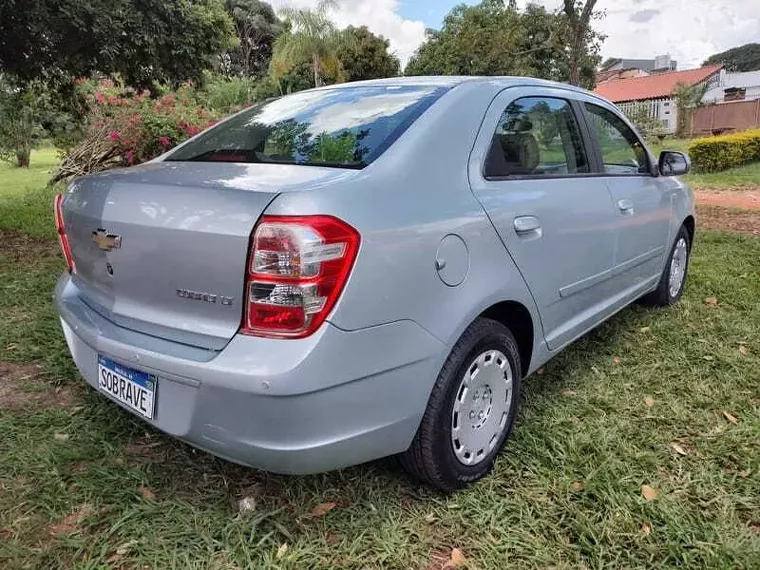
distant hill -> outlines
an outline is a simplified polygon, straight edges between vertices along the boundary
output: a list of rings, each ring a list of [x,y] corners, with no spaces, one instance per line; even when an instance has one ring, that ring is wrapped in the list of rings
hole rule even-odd
[[[760,43],[750,43],[710,56],[703,64],[703,66],[717,64],[723,64],[727,71],[738,72],[742,72],[760,70]]]

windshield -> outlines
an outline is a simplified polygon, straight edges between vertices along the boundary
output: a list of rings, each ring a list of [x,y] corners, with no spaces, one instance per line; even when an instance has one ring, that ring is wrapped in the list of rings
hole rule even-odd
[[[417,118],[445,92],[445,88],[425,86],[361,86],[302,92],[253,106],[201,135],[169,156],[169,161],[225,161],[229,162],[297,164],[351,168],[361,168],[374,160],[398,138],[410,125]]]

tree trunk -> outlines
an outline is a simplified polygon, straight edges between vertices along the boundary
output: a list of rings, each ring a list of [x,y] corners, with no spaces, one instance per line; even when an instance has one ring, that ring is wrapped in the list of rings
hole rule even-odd
[[[27,148],[17,149],[16,155],[17,161],[17,166],[21,168],[28,168],[30,164],[30,157],[31,149]]]
[[[580,80],[581,62],[583,57],[586,37],[589,27],[590,20],[593,14],[593,10],[597,0],[587,0],[579,6],[576,4],[576,0],[564,0],[564,11],[568,19],[571,31],[571,35],[569,59],[569,82],[574,85],[580,85]]]
[[[571,51],[569,55],[569,82],[571,85],[580,86],[580,52],[582,49],[582,38],[576,37],[573,38],[573,44],[571,47]]]
[[[320,69],[321,68],[319,54],[313,54],[312,59],[315,87],[319,87],[322,86],[322,82],[321,78]]]

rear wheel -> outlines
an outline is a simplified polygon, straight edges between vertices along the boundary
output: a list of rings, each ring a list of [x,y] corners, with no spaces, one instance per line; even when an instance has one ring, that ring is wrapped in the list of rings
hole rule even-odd
[[[522,378],[519,353],[515,339],[507,327],[494,320],[479,317],[464,333],[452,350],[437,379],[420,426],[410,448],[400,456],[401,463],[410,473],[427,483],[446,491],[455,490],[486,475],[491,469],[495,458],[511,429],[518,408]]]
[[[645,304],[664,307],[672,305],[678,302],[684,293],[691,249],[690,237],[686,228],[682,226],[677,235],[656,290],[645,296],[642,300]]]

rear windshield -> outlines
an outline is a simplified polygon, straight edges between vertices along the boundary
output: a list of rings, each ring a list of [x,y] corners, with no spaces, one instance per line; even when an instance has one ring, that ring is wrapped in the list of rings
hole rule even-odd
[[[445,87],[415,86],[362,86],[303,92],[253,106],[205,133],[170,155],[168,161],[226,161],[231,162],[297,164],[351,168],[361,168],[374,160],[385,150],[434,102],[445,92]]]

